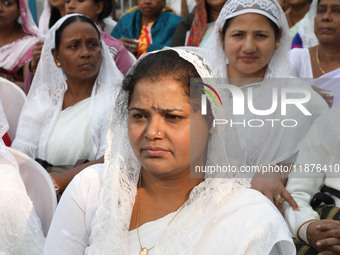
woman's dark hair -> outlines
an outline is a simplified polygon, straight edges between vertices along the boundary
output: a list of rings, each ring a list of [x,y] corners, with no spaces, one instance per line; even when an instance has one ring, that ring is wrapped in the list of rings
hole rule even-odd
[[[76,15],[70,17],[63,22],[60,27],[56,30],[55,35],[55,48],[57,52],[59,49],[62,33],[65,28],[70,24],[76,21],[86,22],[90,24],[94,27],[98,34],[99,38],[101,37],[100,34],[100,32],[97,27],[93,20],[86,16],[82,15]]]
[[[176,51],[172,50],[166,50],[151,54],[150,54],[142,59],[135,68],[132,74],[127,75],[123,81],[123,90],[127,92],[129,96],[128,99],[128,105],[130,105],[131,99],[135,86],[140,80],[145,79],[152,81],[156,81],[164,77],[170,77],[175,80],[179,82],[182,86],[186,95],[187,95],[189,99],[190,93],[190,78],[200,78],[200,77],[194,66],[189,62],[180,57]]]
[[[193,64],[180,57],[176,51],[172,50],[166,50],[151,54],[150,54],[142,59],[135,68],[132,74],[128,74],[124,79],[122,88],[128,95],[128,105],[130,105],[132,98],[132,96],[135,86],[140,80],[145,79],[152,81],[157,81],[164,77],[170,77],[181,84],[185,94],[188,98],[188,103],[190,100],[200,100],[201,96],[204,92],[198,88],[203,88],[203,83],[199,74]],[[196,88],[190,93],[190,79],[195,78],[191,81],[196,83],[192,88]],[[190,102],[195,107],[194,111],[199,109],[193,101]]]
[[[273,21],[266,17],[269,22],[273,28],[275,36],[275,38],[278,38],[280,34],[280,29]],[[225,36],[226,31],[228,27],[229,27],[231,23],[234,18],[235,17],[228,19],[226,20],[222,29],[222,38],[226,37]]]
[[[49,28],[51,28],[61,17],[61,15],[59,11],[56,7],[51,6],[51,15],[49,21]]]
[[[103,2],[103,7],[102,12],[99,14],[98,18],[98,22],[102,22],[104,18],[108,17],[112,11],[112,0],[92,0],[96,3]]]

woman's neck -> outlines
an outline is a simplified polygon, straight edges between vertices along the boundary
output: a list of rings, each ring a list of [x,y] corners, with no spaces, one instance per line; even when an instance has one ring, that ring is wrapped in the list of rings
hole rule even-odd
[[[155,21],[157,18],[158,17],[150,17],[142,16],[142,26],[150,23]]]
[[[19,24],[14,23],[10,26],[4,27],[1,28],[0,39],[0,47],[5,46],[3,45],[9,44],[18,39],[21,37],[23,32]]]
[[[337,43],[330,43],[328,44],[322,43],[319,44],[318,55],[319,61],[324,67],[328,67],[324,71],[329,72],[338,68],[340,68],[340,53],[339,44]]]
[[[286,12],[286,17],[290,28],[291,27],[293,26],[302,19],[308,11],[310,6],[309,2],[307,2],[302,4],[292,5]]]
[[[92,83],[84,83],[78,82],[80,83],[70,82],[68,80],[68,88],[64,95],[64,97],[62,109],[65,109],[91,96],[94,82]]]

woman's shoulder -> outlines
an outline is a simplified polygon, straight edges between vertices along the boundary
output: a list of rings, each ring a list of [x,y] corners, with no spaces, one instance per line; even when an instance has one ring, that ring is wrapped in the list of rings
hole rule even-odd
[[[72,182],[69,184],[68,188],[72,190],[75,189],[80,191],[81,190],[87,190],[91,188],[94,188],[99,190],[102,183],[102,180],[105,167],[105,164],[96,164],[88,167],[83,170],[73,178]]]

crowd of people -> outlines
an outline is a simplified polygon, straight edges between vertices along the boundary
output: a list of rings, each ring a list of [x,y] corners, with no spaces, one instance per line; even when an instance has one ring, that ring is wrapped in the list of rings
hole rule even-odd
[[[25,103],[21,111],[13,141],[6,133],[9,127],[1,103],[0,95],[0,215],[0,254],[221,254],[340,254],[340,151],[340,51],[340,0],[197,0],[195,4],[182,0],[180,9],[163,0],[137,0],[137,6],[127,11],[115,22],[110,18],[112,0],[70,0],[46,1],[37,27],[25,0],[0,0],[0,75],[25,92]],[[43,233],[40,222],[20,176],[18,166],[5,146],[11,144],[11,148],[29,156],[46,169],[55,188],[59,202],[47,235]]]

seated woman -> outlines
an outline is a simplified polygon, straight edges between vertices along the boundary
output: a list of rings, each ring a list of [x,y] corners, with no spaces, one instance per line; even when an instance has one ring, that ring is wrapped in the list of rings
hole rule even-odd
[[[189,46],[209,48],[210,44],[209,39],[214,29],[214,25],[217,18],[226,0],[217,1],[207,0],[200,0],[197,4],[194,11],[184,16],[179,24],[173,37],[170,45],[171,47],[180,46]]]
[[[105,44],[109,47],[109,51],[117,66],[124,76],[132,64],[132,60],[128,52],[120,41],[114,38],[107,34],[104,30],[105,25],[103,21],[109,15],[112,8],[112,0],[86,0],[82,1],[76,0],[66,0],[65,6],[66,14],[79,13],[87,16],[94,20],[100,29],[102,39]],[[43,46],[43,41],[41,41],[34,46],[33,57],[32,61],[31,61],[27,79],[25,80],[25,84],[24,89],[26,94],[27,94],[31,86],[35,71],[39,62],[40,58],[41,50]]]
[[[78,13],[85,15],[89,17],[94,20],[99,27],[101,31],[101,36],[103,41],[109,48],[109,50],[119,70],[120,70],[124,76],[132,65],[132,60],[127,50],[124,46],[120,41],[104,32],[105,25],[103,20],[110,15],[112,8],[112,0],[66,0],[65,9],[67,14]]]
[[[168,10],[162,10],[165,6],[165,0],[138,0],[138,9],[130,13],[125,14],[118,22],[111,34],[114,37],[121,40],[126,48],[136,56],[137,58],[144,53],[154,51],[152,50],[157,50],[169,45],[175,32],[176,28],[182,17],[179,16]]]
[[[336,0],[319,0],[317,7],[317,13],[314,22],[314,28],[315,34],[319,41],[319,45],[306,49],[293,49],[290,54],[291,70],[291,74],[296,77],[305,78],[314,78],[308,81],[315,89],[326,101],[330,107],[334,104],[340,101],[340,89],[337,80],[331,78],[340,78],[340,50],[339,46],[340,34],[335,31],[340,28],[340,24],[337,12],[333,11],[339,9],[339,2]]]
[[[222,140],[227,129],[212,126],[213,118],[223,117],[223,108],[215,106],[209,100],[209,115],[205,116],[201,114],[200,102],[202,94],[202,82],[207,83],[213,74],[207,62],[199,56],[189,51],[167,49],[153,53],[144,55],[130,71],[123,81],[123,87],[117,99],[116,107],[107,138],[109,146],[106,152],[105,165],[98,165],[89,168],[75,178],[66,191],[58,207],[48,234],[43,254],[73,254],[96,253],[107,254],[115,250],[120,254],[286,254],[296,254],[287,228],[282,217],[273,205],[261,193],[248,188],[245,180],[230,178],[213,178],[213,175],[191,172],[191,167],[229,162]],[[192,84],[192,78],[200,79]],[[195,174],[196,178],[192,178],[190,174]]]
[[[300,150],[296,163],[296,172],[290,175],[287,185],[287,189],[298,203],[300,210],[299,212],[293,211],[287,204],[285,207],[285,218],[294,236],[301,241],[297,243],[297,248],[308,252],[307,254],[319,254],[319,252],[326,254],[339,254],[340,251],[339,246],[340,242],[339,237],[340,223],[339,219],[340,213],[340,180],[339,176],[340,158],[340,135],[339,131],[340,123],[340,102],[330,110],[321,115],[315,122],[308,133]],[[314,172],[311,171],[314,165]],[[320,206],[321,202],[325,204]],[[311,245],[308,248],[307,244]]]
[[[94,22],[88,17],[78,14],[62,17],[50,30],[46,37],[40,62],[28,98],[20,116],[15,140],[11,146],[35,159],[39,158],[55,166],[62,166],[54,176],[56,182],[62,191],[77,172],[83,168],[72,168],[79,159],[92,161],[86,164],[96,163],[104,154],[106,147],[105,137],[109,120],[109,116],[115,100],[115,90],[123,76],[115,65],[108,49],[101,39],[100,32]]]
[[[0,254],[27,254],[38,255],[42,254],[44,244],[45,240],[39,219],[35,212],[32,202],[27,195],[25,187],[20,175],[18,165],[0,138],[0,208]],[[4,135],[8,129],[8,124],[0,102],[0,137]]]
[[[0,76],[18,84],[22,88],[27,67],[25,67],[32,58],[32,50],[33,46],[38,40],[37,36],[38,34],[38,29],[35,24],[25,0],[9,0],[0,2],[3,15],[7,18],[0,19]],[[19,18],[21,18],[21,24],[18,22]]]
[[[221,11],[215,25],[215,29],[212,40],[214,44],[210,60],[219,78],[224,78],[223,83],[227,82],[233,90],[240,91],[247,102],[248,108],[244,110],[244,114],[234,114],[223,119],[230,119],[235,122],[244,124],[235,124],[242,151],[239,158],[241,165],[259,167],[267,165],[276,165],[289,168],[295,160],[299,146],[316,117],[323,111],[327,109],[327,105],[318,94],[313,91],[308,84],[296,79],[284,79],[289,77],[289,58],[288,54],[291,44],[286,19],[281,7],[276,0],[228,0]],[[261,191],[282,210],[282,197],[290,202],[296,210],[297,206],[284,188],[280,178],[274,176],[270,178],[252,178],[252,186]],[[273,108],[274,103],[282,100],[275,100],[273,95],[275,91],[283,96],[284,90],[291,91],[287,97],[298,100],[304,95],[296,91],[303,91],[311,97],[303,105],[312,115],[304,114],[295,106],[289,107],[284,115],[279,107]],[[283,124],[287,120],[295,120],[297,125],[293,127]],[[266,120],[276,120],[277,124],[267,122]],[[225,89],[227,96],[231,98],[231,93]],[[232,104],[224,104],[225,107],[232,107]],[[256,109],[268,110],[264,113]],[[229,150],[233,150],[231,143]]]

